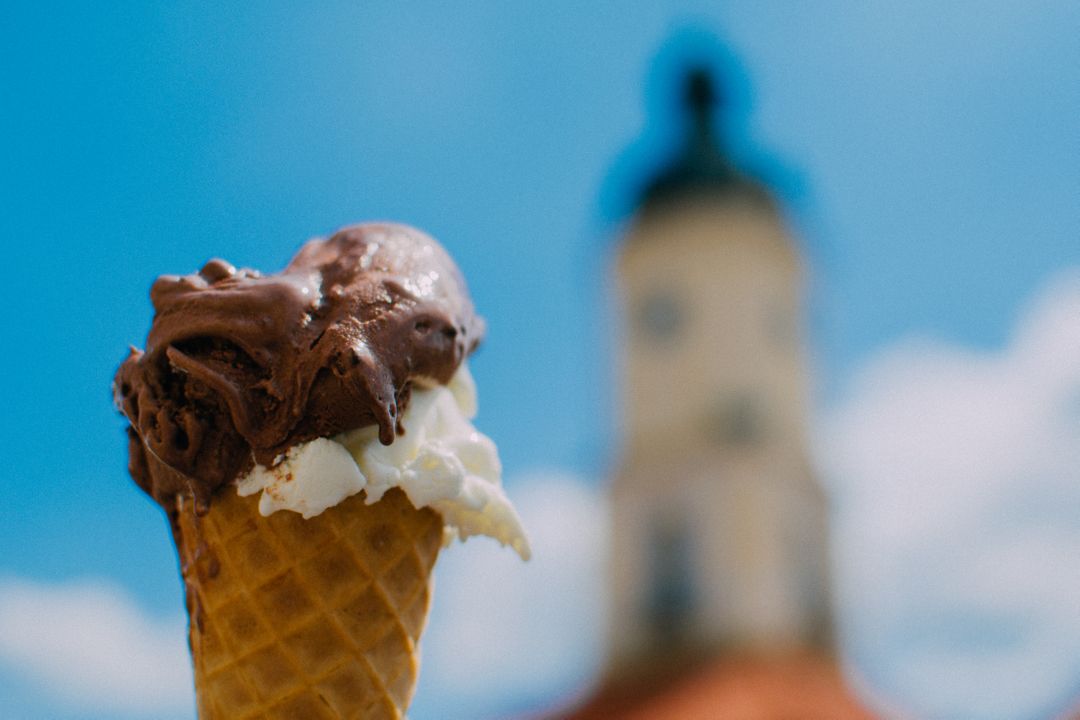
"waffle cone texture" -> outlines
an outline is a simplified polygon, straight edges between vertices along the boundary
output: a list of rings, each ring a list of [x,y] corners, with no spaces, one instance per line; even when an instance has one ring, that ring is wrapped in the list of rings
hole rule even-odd
[[[431,572],[444,536],[441,516],[429,509],[417,510],[399,489],[390,490],[377,504],[365,505],[362,492],[307,520],[292,511],[279,511],[265,518],[258,513],[258,496],[241,497],[231,490],[218,493],[205,516],[196,513],[190,502],[180,505],[176,536],[187,596],[199,720],[237,720],[275,718],[294,720],[355,718],[378,720],[403,718],[414,691],[419,667],[418,642],[426,621],[431,595]]]

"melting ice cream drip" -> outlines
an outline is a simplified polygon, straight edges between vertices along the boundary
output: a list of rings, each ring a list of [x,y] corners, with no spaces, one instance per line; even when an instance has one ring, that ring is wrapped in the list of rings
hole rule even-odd
[[[528,559],[531,551],[519,517],[501,487],[501,466],[494,443],[470,423],[477,409],[475,384],[464,362],[447,386],[437,384],[417,387],[401,420],[406,432],[389,445],[380,443],[377,428],[369,427],[342,434],[333,439],[321,438],[293,447],[276,466],[258,466],[236,483],[242,497],[262,491],[259,507],[264,516],[280,510],[291,510],[309,518],[363,490],[368,504],[376,502],[392,487],[401,487],[416,508],[430,507],[441,514],[450,536],[486,535],[514,548],[523,559]]]

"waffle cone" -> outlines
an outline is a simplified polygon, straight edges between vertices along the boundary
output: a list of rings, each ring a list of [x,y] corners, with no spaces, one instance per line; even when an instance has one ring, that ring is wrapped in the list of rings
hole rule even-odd
[[[244,497],[228,491],[217,494],[206,515],[198,515],[190,502],[180,505],[176,537],[186,589],[199,720],[243,720],[249,718],[329,719],[334,718],[395,719],[404,717],[418,676],[418,642],[427,617],[431,591],[431,571],[441,545],[443,525],[439,514],[428,509],[416,510],[401,490],[393,489],[373,505],[365,505],[363,492],[308,520],[289,510],[263,517],[258,512],[258,496]]]

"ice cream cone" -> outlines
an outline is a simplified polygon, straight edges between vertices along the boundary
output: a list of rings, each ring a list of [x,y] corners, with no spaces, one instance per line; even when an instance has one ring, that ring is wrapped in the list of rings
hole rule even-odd
[[[530,548],[519,518],[501,487],[501,465],[493,442],[472,426],[477,394],[465,362],[483,337],[484,323],[475,313],[458,268],[433,238],[401,224],[371,223],[343,229],[329,238],[308,241],[281,273],[266,275],[213,259],[194,275],[162,275],[150,288],[155,314],[144,352],[133,347],[114,377],[115,400],[129,421],[129,468],[136,483],[164,508],[172,524],[186,589],[197,700],[201,720],[402,718],[414,692],[418,671],[418,643],[431,599],[431,571],[444,538],[489,535],[527,559]]]
[[[375,504],[366,506],[362,492],[307,520],[290,511],[263,517],[258,510],[258,497],[242,497],[232,490],[217,494],[206,515],[198,515],[190,499],[180,499],[176,538],[186,586],[198,708],[200,720],[243,720],[247,718],[402,718],[413,694],[418,673],[418,642],[426,621],[431,593],[431,572],[444,536],[441,515],[429,509],[416,510],[402,491],[394,488]]]

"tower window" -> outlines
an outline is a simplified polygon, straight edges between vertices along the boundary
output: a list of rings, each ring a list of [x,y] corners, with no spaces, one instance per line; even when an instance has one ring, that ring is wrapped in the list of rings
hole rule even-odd
[[[671,650],[683,645],[689,640],[692,614],[695,608],[696,582],[689,533],[685,523],[668,520],[655,527],[652,532],[652,541],[650,571],[650,583],[646,597],[646,622],[657,650]]]
[[[713,441],[734,446],[750,446],[760,443],[764,437],[766,430],[763,404],[759,396],[749,393],[743,393],[736,396],[723,399],[716,403],[706,425]]]
[[[674,338],[680,330],[684,322],[684,315],[683,310],[678,300],[672,293],[665,291],[657,291],[646,297],[639,308],[637,320],[639,326],[643,331],[646,337],[657,340],[668,341]]]

